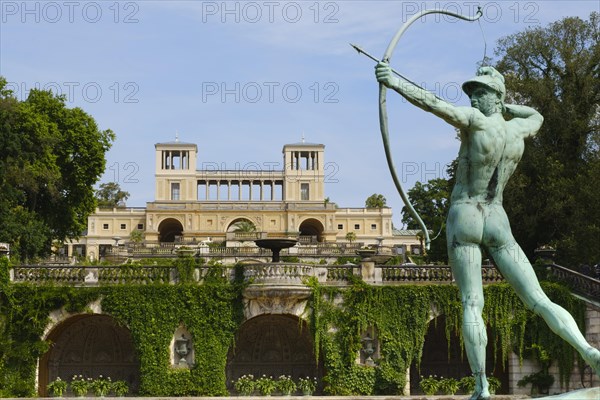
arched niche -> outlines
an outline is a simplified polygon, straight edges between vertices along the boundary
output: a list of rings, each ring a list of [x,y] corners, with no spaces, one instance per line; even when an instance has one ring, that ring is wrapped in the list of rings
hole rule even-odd
[[[324,226],[322,222],[314,218],[310,218],[303,221],[302,222],[299,227],[300,236],[302,241],[302,237],[308,237],[306,238],[316,239],[316,241],[321,242],[323,241]]]
[[[472,375],[465,351],[461,348],[459,336],[453,332],[450,338],[450,347],[446,339],[446,315],[439,315],[430,322],[425,338],[422,355],[420,369],[413,363],[410,369],[410,386],[411,394],[418,394],[422,392],[419,386],[420,376],[434,375],[459,379]],[[486,351],[486,375],[498,377],[502,383],[502,389],[497,393],[507,393],[508,383],[508,376],[507,371],[503,369],[500,348],[494,365],[494,349],[492,332],[488,329],[488,337],[489,341]]]
[[[264,375],[276,378],[282,375],[290,375],[295,380],[301,377],[321,377],[321,366],[316,362],[313,350],[313,341],[307,325],[295,316],[285,315],[266,315],[258,316],[247,321],[241,326],[236,338],[235,347],[231,349],[228,356],[227,371],[227,378],[228,386],[234,380],[245,374],[251,374],[257,377]]]
[[[174,218],[168,218],[162,221],[161,221],[158,227],[159,235],[159,242],[175,242],[177,238],[183,236],[183,226],[181,222]]]
[[[48,333],[47,340],[51,343],[49,351],[39,361],[38,391],[40,396],[47,396],[46,385],[58,377],[70,382],[74,375],[82,375],[87,378],[96,378],[100,375],[116,380],[123,380],[127,382],[131,393],[135,393],[139,387],[139,362],[137,358],[130,332],[126,327],[119,325],[113,317],[106,315],[92,315],[87,314],[72,316],[58,324]]]
[[[185,326],[181,325],[175,330],[170,346],[171,366],[175,368],[191,368],[195,362],[195,356],[194,345],[192,336]]]

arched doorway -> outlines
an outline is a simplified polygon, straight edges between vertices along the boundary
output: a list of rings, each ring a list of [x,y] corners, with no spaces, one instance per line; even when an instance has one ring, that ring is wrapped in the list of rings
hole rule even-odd
[[[457,334],[451,334],[450,342],[450,346],[448,347],[445,330],[446,328],[446,317],[443,315],[439,315],[436,320],[430,321],[423,348],[420,371],[415,364],[411,364],[410,375],[410,386],[411,394],[420,394],[422,392],[419,386],[420,376],[426,377],[432,375],[436,375],[442,377],[454,378],[459,380],[464,377],[472,375],[466,354],[460,345],[460,340]],[[502,383],[501,389],[497,393],[507,393],[508,383],[508,375],[502,366],[501,355],[498,353],[496,365],[494,362],[492,337],[488,329],[488,334],[489,342],[486,351],[486,371],[489,377],[492,375],[500,379]]]
[[[64,380],[70,381],[74,375],[82,375],[86,378],[96,378],[100,375],[116,380],[124,380],[128,383],[131,393],[137,392],[139,385],[139,362],[136,356],[130,332],[127,328],[117,324],[113,317],[105,315],[78,315],[70,318],[60,324],[51,331],[47,338],[51,343],[50,350],[40,359],[39,368],[39,396],[47,396],[46,385],[58,377]]]
[[[290,375],[295,380],[301,377],[313,377],[320,378],[321,371],[315,359],[313,348],[313,342],[307,325],[296,317],[291,315],[263,315],[251,319],[244,323],[238,333],[235,344],[235,348],[229,351],[227,369],[227,378],[228,386],[234,380],[245,374],[251,374],[257,377],[264,375],[276,378],[282,375]]]
[[[256,225],[250,220],[246,218],[235,218],[229,225],[226,231],[229,232],[252,233],[257,231]]]
[[[159,235],[159,242],[175,242],[177,238],[182,236],[183,232],[183,227],[181,223],[177,220],[173,218],[168,218],[161,222],[158,227]]]
[[[322,235],[324,230],[323,224],[318,220],[313,218],[309,218],[301,223],[299,228],[300,234],[300,242],[303,243],[321,242],[323,239]]]

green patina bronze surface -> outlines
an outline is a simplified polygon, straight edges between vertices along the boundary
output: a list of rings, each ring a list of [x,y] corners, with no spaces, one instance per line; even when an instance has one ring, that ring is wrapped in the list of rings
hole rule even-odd
[[[396,91],[414,105],[441,118],[460,131],[461,144],[458,156],[458,166],[447,223],[448,254],[453,273],[460,290],[463,306],[463,333],[467,354],[471,368],[477,379],[477,384],[472,399],[486,399],[490,397],[485,372],[485,348],[487,344],[486,328],[482,316],[484,302],[481,275],[481,253],[483,248],[492,257],[500,271],[526,305],[545,320],[553,331],[573,346],[600,376],[600,351],[589,345],[580,331],[571,315],[561,307],[551,302],[541,288],[531,265],[524,253],[513,237],[508,219],[502,204],[503,191],[510,177],[515,170],[524,150],[524,140],[536,134],[542,125],[543,117],[535,110],[529,107],[504,103],[506,93],[503,76],[492,67],[481,67],[476,76],[463,84],[463,89],[470,98],[471,107],[459,107],[445,101],[410,82],[396,77],[387,63],[381,62],[376,66],[376,77],[381,84]]]

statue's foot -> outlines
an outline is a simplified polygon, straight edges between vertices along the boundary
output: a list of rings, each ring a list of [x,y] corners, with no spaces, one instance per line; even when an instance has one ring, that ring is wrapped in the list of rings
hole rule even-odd
[[[476,389],[472,396],[471,396],[469,400],[489,400],[491,396],[488,390],[478,390]]]
[[[487,379],[484,373],[476,373],[472,375],[475,377],[475,390],[469,400],[488,400],[490,397],[490,391],[488,390],[489,386]]]
[[[593,347],[591,347],[582,355],[587,364],[589,364],[599,377],[600,377],[600,350],[597,349]]]
[[[474,373],[475,381],[475,389],[473,394],[469,400],[486,400],[490,399],[489,386],[485,373]]]

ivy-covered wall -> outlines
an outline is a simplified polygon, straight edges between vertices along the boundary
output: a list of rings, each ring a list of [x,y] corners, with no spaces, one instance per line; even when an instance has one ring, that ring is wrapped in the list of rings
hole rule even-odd
[[[320,352],[327,374],[324,378],[324,393],[334,395],[344,395],[401,394],[406,384],[406,372],[412,363],[420,364],[425,335],[433,313],[445,315],[447,341],[455,333],[461,338],[462,309],[457,286],[438,285],[371,286],[357,280],[350,288],[344,289],[322,287],[313,282],[314,294],[312,300],[311,322],[317,348]],[[560,381],[566,385],[575,361],[583,362],[573,348],[550,330],[541,318],[527,310],[508,284],[495,284],[485,287],[484,319],[490,329],[489,346],[494,346],[494,354],[501,353],[503,364],[507,359],[510,352],[514,350],[520,355],[526,354],[525,350],[533,344],[543,347],[557,363],[560,373]],[[567,309],[575,318],[580,328],[584,331],[585,304],[571,295],[568,289],[555,283],[543,283],[543,288],[550,298]],[[370,326],[376,330],[381,353],[377,368],[356,364],[356,357],[362,347],[361,336]],[[342,296],[343,307],[336,306],[334,300]]]
[[[0,397],[35,396],[36,362],[49,348],[49,344],[41,340],[51,311],[62,308],[71,313],[85,313],[87,304],[100,298],[102,310],[130,329],[140,364],[140,394],[150,396],[227,395],[225,378],[227,354],[243,319],[241,295],[244,287],[239,281],[231,282],[223,278],[219,266],[214,266],[202,285],[186,283],[192,275],[192,263],[179,260],[177,266],[184,283],[177,284],[119,285],[85,288],[10,283],[6,258],[0,261]],[[339,395],[400,394],[406,383],[406,369],[414,362],[420,361],[425,336],[432,312],[446,315],[446,337],[461,329],[461,306],[457,288],[449,285],[370,286],[357,279],[348,288],[330,288],[310,281],[313,293],[307,316],[314,338],[316,356],[321,358],[325,371],[322,386],[326,394]],[[576,356],[570,346],[548,330],[546,324],[526,309],[509,286],[502,283],[485,287],[486,302],[484,317],[492,332],[489,338],[490,345],[499,347],[504,360],[512,349],[522,352],[530,343],[541,344],[558,362],[562,377],[569,376]],[[182,322],[193,336],[196,362],[191,370],[171,369],[169,359],[169,345],[175,331]],[[369,326],[375,329],[380,345],[378,368],[356,365],[356,357],[361,347],[361,336]],[[570,294],[568,290],[556,284],[544,284],[544,288],[551,298],[566,308],[583,328],[585,305]],[[343,306],[336,305],[333,300],[343,298]]]
[[[89,288],[20,284],[8,284],[8,265],[2,261],[0,276],[0,388],[0,397],[22,397],[35,395],[35,377],[37,361],[49,348],[49,344],[40,339],[49,321],[49,312],[62,308],[71,313],[84,313],[86,305],[100,298],[103,313],[110,315],[130,329],[135,348],[140,364],[140,394],[156,396],[213,395],[227,395],[225,373],[227,354],[243,317],[241,307],[241,286],[223,279],[218,268],[206,278],[203,285],[188,284],[170,285],[123,285]],[[196,364],[189,370],[170,368],[169,346],[175,331],[182,322],[194,337]]]

